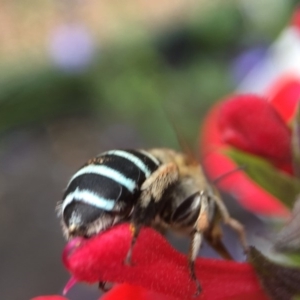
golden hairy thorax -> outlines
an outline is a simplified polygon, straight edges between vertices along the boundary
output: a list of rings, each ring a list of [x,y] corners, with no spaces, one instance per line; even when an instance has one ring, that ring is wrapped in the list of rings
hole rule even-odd
[[[193,184],[201,190],[206,189],[208,185],[208,182],[200,165],[196,160],[183,153],[175,151],[171,149],[165,148],[155,148],[147,151],[156,157],[165,164],[169,163],[173,163],[177,166],[180,179],[188,177],[193,179]]]

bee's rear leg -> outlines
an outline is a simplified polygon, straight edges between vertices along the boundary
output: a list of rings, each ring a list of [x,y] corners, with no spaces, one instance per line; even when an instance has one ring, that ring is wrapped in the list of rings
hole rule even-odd
[[[111,290],[112,287],[107,285],[109,284],[105,281],[100,281],[98,284],[98,288],[103,292],[105,293]]]
[[[138,237],[140,230],[141,226],[137,225],[136,225],[133,223],[131,223],[130,226],[130,228],[132,235],[130,247],[126,256],[124,263],[127,265],[132,265],[132,253],[133,249]]]
[[[210,197],[215,201],[215,202],[219,210],[221,216],[224,223],[225,224],[231,227],[237,234],[239,238],[241,244],[244,250],[245,254],[247,254],[249,250],[245,232],[244,227],[239,221],[235,219],[230,216],[228,211],[222,200],[218,197],[218,196],[214,195]]]
[[[223,220],[225,224],[230,226],[237,234],[239,238],[241,244],[243,248],[245,254],[247,254],[249,250],[249,249],[244,228],[244,227],[240,222],[233,218],[230,217]]]
[[[222,241],[222,231],[220,226],[218,222],[219,220],[220,219],[215,219],[217,220],[214,220],[209,230],[205,232],[205,236],[204,234],[205,239],[212,248],[223,258],[229,260],[233,260],[232,256],[231,255],[225,246]]]

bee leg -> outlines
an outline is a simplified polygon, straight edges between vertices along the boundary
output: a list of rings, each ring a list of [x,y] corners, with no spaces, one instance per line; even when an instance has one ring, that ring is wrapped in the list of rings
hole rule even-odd
[[[107,292],[112,288],[108,287],[107,286],[107,282],[105,281],[101,281],[98,283],[98,287],[102,292],[106,293]]]
[[[191,278],[195,283],[196,285],[196,291],[194,295],[196,297],[200,294],[202,290],[201,285],[196,275],[195,268],[195,260],[201,246],[202,240],[202,235],[200,232],[196,231],[194,231],[192,235],[192,238],[190,246],[189,257],[189,270]]]
[[[203,237],[203,233],[209,228],[208,209],[208,202],[207,195],[202,191],[200,192],[201,202],[200,200],[201,206],[199,214],[199,215],[195,224],[195,231],[193,232],[192,239],[190,246],[189,259],[189,268],[191,276],[196,285],[196,292],[194,296],[196,297],[200,294],[201,290],[201,286],[195,272],[195,260],[201,246]]]
[[[244,250],[244,253],[247,254],[249,250],[248,243],[247,243],[245,231],[243,226],[240,222],[233,218],[229,217],[229,218],[224,220],[224,223],[228,225],[234,230],[235,230],[239,237],[240,242]]]
[[[137,240],[140,230],[141,226],[136,225],[133,223],[130,224],[130,228],[132,235],[132,237],[130,247],[126,256],[124,263],[127,265],[132,265],[132,254],[133,248]]]
[[[132,221],[130,227],[132,234],[132,238],[130,248],[127,254],[125,261],[126,264],[131,264],[132,252],[140,231],[141,227],[144,225],[150,225],[153,221],[158,213],[159,209],[163,203],[162,201],[164,192],[173,184],[178,180],[178,170],[177,166],[173,163],[169,163],[159,167],[152,175],[145,180],[141,187],[141,194],[139,198],[136,206],[133,213],[132,217]]]
[[[145,181],[141,187],[141,195],[138,204],[144,211],[148,208],[152,199],[155,203],[159,203],[163,199],[163,195],[169,187],[175,183],[179,179],[179,174],[177,166],[173,163],[169,163],[161,166],[149,177]]]
[[[238,235],[241,244],[244,250],[245,254],[249,253],[248,252],[248,245],[244,228],[242,224],[238,221],[230,216],[230,215],[227,209],[222,200],[218,197],[214,195],[213,196],[209,196],[214,200],[218,207],[222,218],[224,223],[225,224],[231,227]]]
[[[205,239],[208,243],[219,255],[225,259],[229,260],[233,260],[232,256],[230,254],[225,246],[222,241],[222,231],[219,225],[220,224],[214,223],[210,229],[206,232],[205,233],[204,238],[205,236]]]

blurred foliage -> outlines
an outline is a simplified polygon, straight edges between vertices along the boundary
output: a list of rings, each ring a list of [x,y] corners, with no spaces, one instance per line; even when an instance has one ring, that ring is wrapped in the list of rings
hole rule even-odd
[[[255,270],[265,291],[270,297],[270,299],[278,300],[287,299],[298,299],[300,292],[299,280],[300,278],[300,269],[297,267],[291,267],[283,265],[278,264],[266,257],[255,248],[251,245],[247,260],[251,263]]]
[[[236,54],[245,47],[262,41],[269,42],[274,33],[270,31],[268,37],[264,32],[264,36],[250,29],[250,21],[242,15],[239,6],[230,1],[231,5],[222,3],[207,13],[196,16],[175,26],[162,29],[160,34],[146,31],[132,37],[129,32],[118,42],[100,47],[93,65],[83,72],[71,73],[61,71],[50,64],[46,64],[39,67],[27,66],[28,70],[7,78],[2,73],[0,83],[0,133],[21,126],[33,124],[42,124],[68,114],[87,114],[99,118],[104,125],[113,122],[125,122],[134,126],[149,144],[160,146],[176,146],[176,140],[174,132],[168,118],[175,120],[177,126],[188,140],[195,141],[201,120],[211,103],[235,89],[230,72],[230,65]],[[283,26],[288,16],[287,11],[277,18],[277,32]]]
[[[295,200],[297,196],[300,192],[300,183],[299,179],[281,171],[278,171],[275,166],[263,159],[255,155],[250,154],[233,148],[226,151],[229,157],[239,165],[242,166],[246,166],[245,173],[256,183],[275,197],[281,200],[288,208],[292,208]]]

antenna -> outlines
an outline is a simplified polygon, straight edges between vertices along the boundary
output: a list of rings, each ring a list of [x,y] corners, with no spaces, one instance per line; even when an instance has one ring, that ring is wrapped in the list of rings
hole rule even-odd
[[[244,170],[247,168],[245,167],[247,166],[243,165],[241,166],[240,166],[223,174],[218,177],[211,182],[214,184],[215,184],[227,177],[238,171]]]

